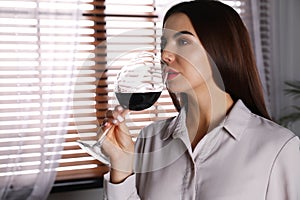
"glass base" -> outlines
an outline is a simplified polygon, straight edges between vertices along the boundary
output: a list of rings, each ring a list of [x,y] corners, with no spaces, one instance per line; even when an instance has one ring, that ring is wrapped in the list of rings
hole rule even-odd
[[[101,147],[104,140],[107,134],[112,127],[111,127],[107,129],[106,129],[104,133],[102,133],[102,134],[98,141],[85,141],[77,140],[77,142],[81,148],[85,151],[90,155],[104,164],[109,165],[110,165],[110,159],[102,152]],[[102,132],[102,129],[100,128],[99,127],[98,131]],[[99,133],[100,132],[96,133],[99,134]]]
[[[89,144],[88,142],[84,142],[80,140],[77,141],[77,142],[82,149],[90,155],[104,164],[109,165],[110,165],[110,159],[101,152],[101,148],[98,144],[100,143],[96,142],[93,144]]]

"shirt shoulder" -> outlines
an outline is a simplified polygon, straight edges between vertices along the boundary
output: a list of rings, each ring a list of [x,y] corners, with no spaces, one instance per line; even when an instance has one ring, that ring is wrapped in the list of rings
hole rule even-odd
[[[266,163],[266,170],[270,172],[273,167],[274,163],[278,162],[278,158],[279,158],[283,149],[290,149],[289,146],[294,143],[290,141],[299,141],[299,138],[293,132],[286,128],[272,121],[252,113],[246,129],[241,141],[242,146],[247,147],[248,151],[249,157],[254,156],[258,159],[258,163],[262,162]],[[298,150],[294,152],[289,151],[290,155],[299,154],[299,145]]]
[[[281,144],[296,136],[293,132],[286,128],[281,126],[275,122],[255,114],[250,111],[244,104],[240,99],[234,106],[227,118],[224,126],[226,130],[230,133],[232,137],[238,141],[243,141],[243,142],[255,140],[257,144],[276,144],[277,142]]]
[[[251,117],[249,121],[247,130],[247,134],[254,137],[257,135],[260,137],[261,141],[266,143],[267,144],[273,144],[273,145],[278,143],[282,144],[280,146],[284,145],[284,144],[292,138],[297,136],[292,132],[292,131],[280,125],[273,121],[264,118],[255,114],[251,113]]]

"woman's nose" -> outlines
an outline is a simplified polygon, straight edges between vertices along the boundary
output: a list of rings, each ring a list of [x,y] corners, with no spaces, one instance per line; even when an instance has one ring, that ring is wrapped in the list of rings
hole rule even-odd
[[[162,59],[165,63],[169,65],[170,64],[174,61],[175,57],[175,55],[171,52],[167,50],[163,50],[162,55]]]

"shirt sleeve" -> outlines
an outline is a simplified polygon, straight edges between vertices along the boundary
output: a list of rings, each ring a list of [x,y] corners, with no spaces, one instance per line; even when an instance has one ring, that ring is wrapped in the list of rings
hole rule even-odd
[[[140,200],[140,198],[137,193],[135,178],[136,178],[134,174],[130,176],[123,181],[122,183],[116,184],[111,183],[109,179],[110,175],[110,173],[108,173],[104,175],[104,200]]]
[[[288,141],[282,148],[277,157],[275,161],[271,172],[266,196],[266,200],[300,200],[300,149],[299,151],[300,146],[299,137],[294,137]]]

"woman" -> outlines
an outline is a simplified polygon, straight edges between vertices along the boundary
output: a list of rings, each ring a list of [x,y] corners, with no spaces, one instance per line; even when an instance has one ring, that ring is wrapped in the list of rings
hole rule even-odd
[[[299,139],[294,134],[271,121],[265,106],[260,82],[256,67],[248,33],[238,14],[230,7],[217,1],[194,1],[181,3],[172,7],[166,14],[164,21],[164,30],[162,40],[162,59],[166,65],[164,69],[167,75],[167,87],[179,112],[178,117],[156,122],[143,129],[134,145],[128,133],[128,129],[121,119],[129,112],[119,107],[108,113],[108,119],[107,127],[114,126],[104,143],[103,149],[111,158],[111,172],[105,176],[105,195],[107,199],[164,199],[239,200],[295,200],[300,199],[300,168]],[[133,168],[133,159],[136,164]]]

